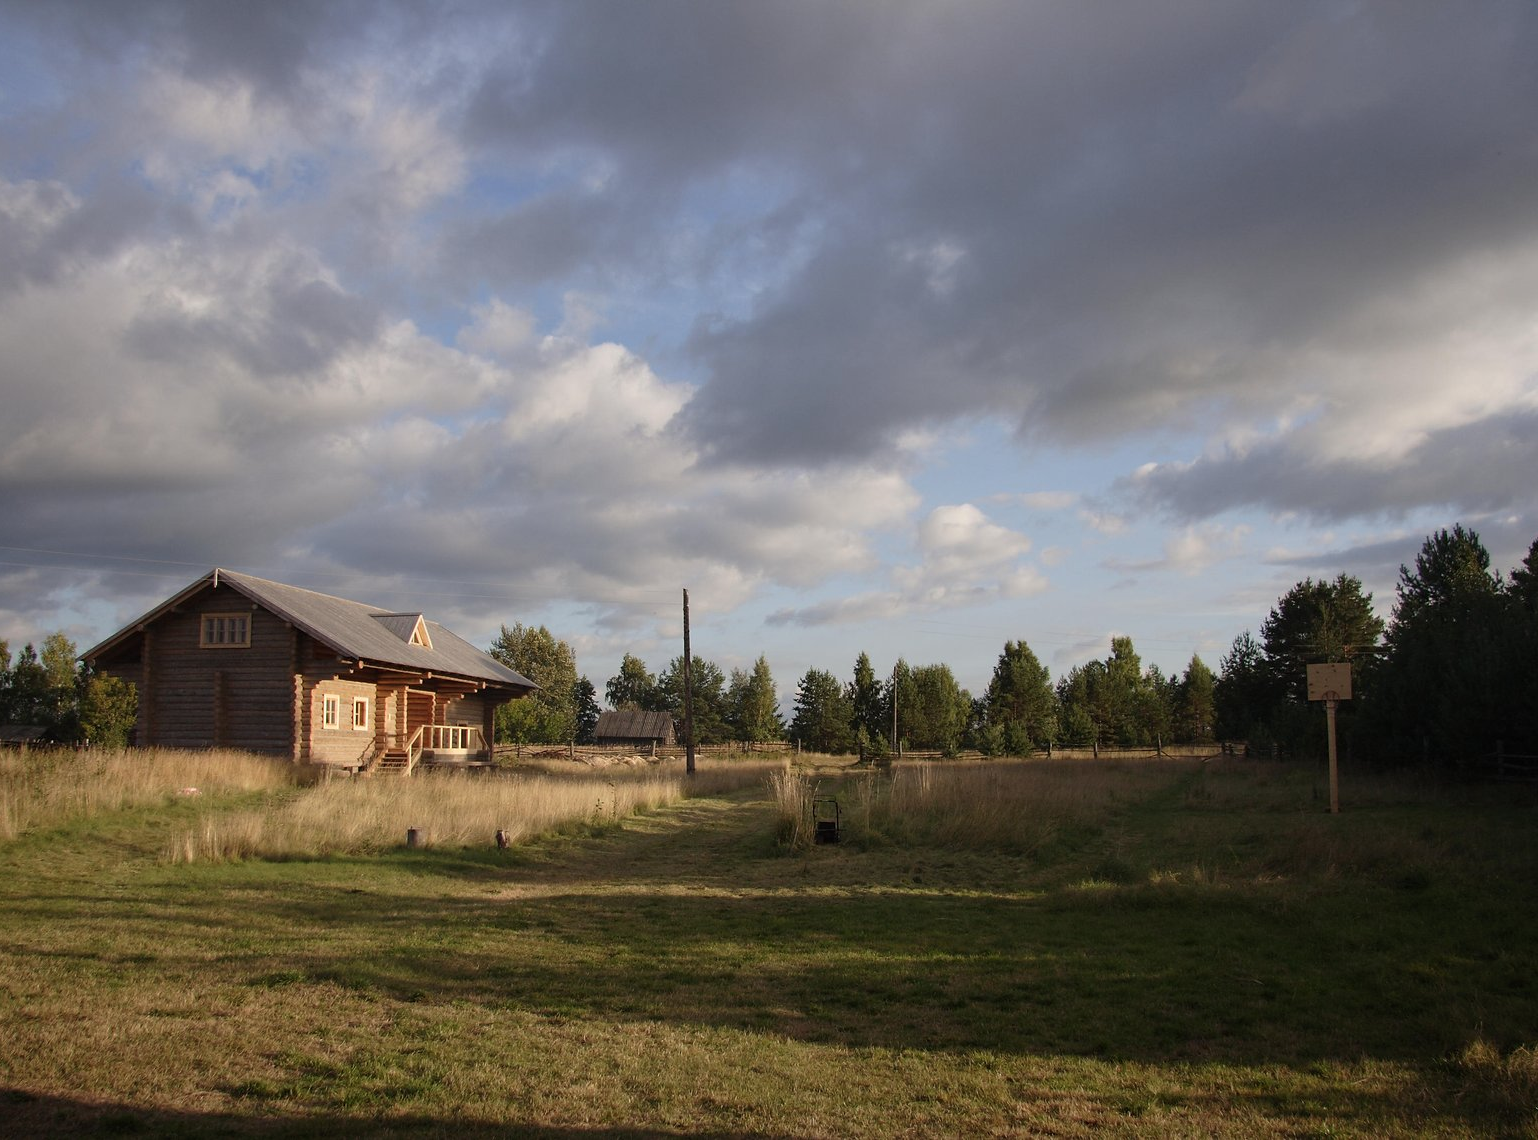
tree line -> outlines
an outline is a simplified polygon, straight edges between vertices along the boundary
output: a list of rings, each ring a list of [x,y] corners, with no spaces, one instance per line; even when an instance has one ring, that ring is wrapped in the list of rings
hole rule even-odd
[[[66,743],[87,743],[110,747],[124,747],[132,730],[137,709],[135,686],[110,675],[94,673],[77,660],[76,646],[64,634],[57,632],[44,637],[40,649],[28,642],[13,660],[8,642],[0,638],[0,725],[41,728],[43,740]]]
[[[1401,566],[1393,611],[1387,623],[1378,618],[1358,579],[1344,574],[1331,581],[1304,580],[1282,597],[1261,627],[1261,637],[1241,633],[1223,659],[1216,692],[1219,729],[1223,736],[1299,753],[1319,753],[1324,747],[1324,718],[1306,701],[1305,668],[1311,663],[1350,662],[1353,698],[1340,704],[1337,719],[1344,746],[1362,758],[1382,762],[1469,763],[1502,749],[1515,753],[1538,753],[1538,538],[1509,576],[1491,568],[1491,558],[1476,532],[1459,524],[1427,537],[1413,564]]]
[[[959,685],[947,664],[910,665],[903,659],[879,676],[866,652],[858,654],[848,679],[814,667],[798,679],[789,724],[779,715],[774,680],[762,655],[751,670],[723,671],[697,655],[693,662],[695,730],[698,743],[794,739],[813,751],[878,754],[897,748],[1019,756],[1052,746],[1148,746],[1243,741],[1262,752],[1313,754],[1324,751],[1324,716],[1306,697],[1307,665],[1346,661],[1353,675],[1353,700],[1341,704],[1337,719],[1346,749],[1366,760],[1466,762],[1497,750],[1538,753],[1538,561],[1538,539],[1508,576],[1493,570],[1478,533],[1460,524],[1427,537],[1412,566],[1401,566],[1391,617],[1381,619],[1359,578],[1348,574],[1299,581],[1280,598],[1258,629],[1236,637],[1215,672],[1196,654],[1177,677],[1142,664],[1131,637],[1113,637],[1107,657],[1075,666],[1055,681],[1024,639],[1006,641],[985,691],[974,696]],[[656,675],[629,653],[605,690],[610,707],[664,711],[682,717],[682,657]]]
[[[868,655],[862,652],[855,661],[852,678],[844,683],[827,671],[809,669],[797,686],[791,735],[809,749],[836,753],[851,752],[879,756],[895,749],[937,750],[946,755],[970,749],[990,755],[1025,755],[1052,746],[1140,746],[1211,741],[1214,737],[1214,677],[1197,656],[1180,678],[1166,678],[1156,665],[1144,669],[1130,637],[1115,637],[1108,658],[1076,666],[1055,683],[1025,640],[1005,642],[985,692],[975,696],[959,685],[947,664],[912,666],[900,658],[889,675],[877,676]]]

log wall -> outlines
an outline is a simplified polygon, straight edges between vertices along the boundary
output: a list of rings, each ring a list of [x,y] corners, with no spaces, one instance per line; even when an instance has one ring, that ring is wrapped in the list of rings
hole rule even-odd
[[[135,684],[140,695],[135,740],[142,745],[189,748],[227,747],[266,753],[293,755],[293,686],[291,669],[295,645],[290,626],[231,589],[208,589],[159,620],[139,640],[137,658],[101,662],[103,671]],[[251,646],[206,648],[199,646],[203,613],[250,613]]]
[[[311,682],[306,686],[310,730],[307,759],[314,763],[356,767],[365,748],[371,749],[375,739],[374,728],[379,695],[374,684],[355,680],[335,679],[329,675]],[[339,700],[339,725],[333,729],[324,728],[323,703],[325,695],[336,695]],[[358,696],[369,700],[368,729],[356,730],[352,725],[353,702]],[[389,715],[388,706],[392,703],[387,701],[387,733],[394,718]]]

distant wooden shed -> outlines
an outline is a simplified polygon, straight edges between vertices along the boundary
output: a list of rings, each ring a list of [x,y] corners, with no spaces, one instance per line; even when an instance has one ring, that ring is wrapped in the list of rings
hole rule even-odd
[[[46,726],[34,725],[0,725],[0,746],[18,747],[33,744],[43,743],[47,731]]]
[[[638,747],[670,747],[676,743],[674,724],[671,715],[666,712],[650,712],[635,710],[601,712],[594,734],[596,744]]]

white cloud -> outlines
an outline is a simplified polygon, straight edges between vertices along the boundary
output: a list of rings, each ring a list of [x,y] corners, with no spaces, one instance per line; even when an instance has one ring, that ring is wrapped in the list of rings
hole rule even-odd
[[[806,589],[833,575],[866,572],[874,563],[870,535],[905,525],[920,499],[893,469],[864,464],[823,471],[698,470],[698,453],[670,428],[695,389],[663,378],[624,346],[539,335],[532,315],[495,297],[478,306],[453,348],[425,335],[410,321],[381,322],[315,252],[287,243],[244,246],[225,240],[215,248],[188,241],[139,242],[42,286],[0,296],[0,342],[14,386],[0,430],[0,482],[27,497],[11,516],[17,538],[44,536],[58,549],[127,551],[151,540],[191,561],[268,565],[279,549],[366,592],[390,587],[385,568],[456,577],[503,574],[526,599],[590,599],[603,623],[625,623],[625,612],[689,584],[704,608],[731,609],[774,582]],[[11,186],[3,196],[34,246],[72,207],[67,197]],[[937,553],[953,559],[987,554],[1003,535],[962,516],[946,527],[943,513],[925,533]],[[66,335],[83,308],[95,318]]]
[[[1115,536],[1128,530],[1128,519],[1123,514],[1097,509],[1086,508],[1079,511],[1079,517],[1091,529],[1104,536]]]
[[[935,507],[917,526],[914,541],[919,561],[912,565],[896,565],[889,570],[890,589],[872,591],[777,612],[768,619],[771,625],[811,625],[841,624],[978,605],[1038,594],[1050,585],[1038,570],[1021,562],[1032,547],[1029,538],[993,522],[973,503]]]
[[[1107,562],[1108,567],[1124,572],[1172,571],[1189,576],[1200,575],[1218,563],[1242,555],[1252,528],[1247,525],[1224,526],[1217,524],[1186,525],[1169,536],[1164,543],[1161,558],[1145,560],[1112,559]]]
[[[1082,497],[1080,493],[1069,491],[1040,491],[1019,493],[1002,493],[990,497],[990,501],[1005,504],[1019,505],[1028,509],[1046,512],[1066,510],[1078,505]]]

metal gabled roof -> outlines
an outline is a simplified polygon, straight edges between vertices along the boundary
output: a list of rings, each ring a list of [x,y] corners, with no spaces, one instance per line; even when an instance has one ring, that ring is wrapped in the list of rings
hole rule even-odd
[[[490,682],[503,686],[532,690],[539,686],[439,624],[414,613],[408,615],[232,571],[215,569],[140,619],[127,626],[82,656],[91,660],[205,587],[231,588],[310,635],[342,657],[373,664]],[[411,635],[421,621],[432,648],[412,643]]]

